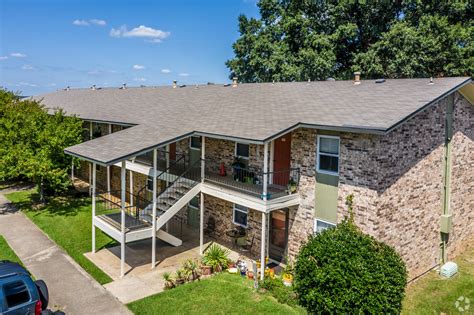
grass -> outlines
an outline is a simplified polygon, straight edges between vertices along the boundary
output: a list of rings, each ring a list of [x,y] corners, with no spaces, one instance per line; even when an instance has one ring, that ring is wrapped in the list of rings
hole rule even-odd
[[[16,262],[22,265],[23,265],[22,261],[19,258],[8,244],[4,237],[0,235],[0,260],[9,260],[13,262]]]
[[[460,314],[459,310],[455,306],[456,301],[460,296],[467,297],[470,301],[470,310],[465,314],[474,314],[474,247],[471,243],[471,247],[466,250],[454,260],[458,265],[459,271],[453,278],[447,279],[440,277],[436,271],[432,271],[408,286],[406,293],[406,297],[404,301],[402,314]]]
[[[34,201],[37,197],[37,193],[35,189],[23,191],[15,192],[5,195],[11,201],[54,241],[61,247],[99,283],[103,284],[113,281],[110,277],[97,267],[82,254],[91,251],[92,215],[90,198],[55,197],[49,200],[47,204],[39,208],[34,207]],[[96,243],[97,249],[116,244],[114,240],[98,230],[96,234]]]
[[[302,308],[294,308],[280,303],[274,298],[268,294],[258,293],[253,289],[253,281],[249,280],[238,275],[234,275],[226,273],[222,273],[210,278],[203,280],[186,284],[170,290],[128,304],[129,309],[136,314],[306,314]]]

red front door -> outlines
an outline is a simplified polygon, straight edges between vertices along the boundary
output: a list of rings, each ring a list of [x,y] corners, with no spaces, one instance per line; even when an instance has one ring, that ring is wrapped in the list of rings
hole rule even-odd
[[[169,153],[170,157],[169,157],[171,161],[175,161],[176,159],[176,143],[171,143],[169,146],[169,151],[170,151]]]
[[[274,148],[273,181],[273,185],[287,186],[288,184],[290,174],[291,156],[291,134],[289,133],[275,140],[274,141]]]

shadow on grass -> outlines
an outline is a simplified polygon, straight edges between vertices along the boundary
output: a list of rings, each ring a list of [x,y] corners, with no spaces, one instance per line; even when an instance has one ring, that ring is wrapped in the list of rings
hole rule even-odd
[[[39,194],[35,192],[31,194],[29,198],[25,200],[14,202],[15,206],[24,211],[27,211],[31,213],[35,213],[34,216],[42,214],[45,214],[49,216],[76,216],[80,212],[84,210],[84,207],[90,206],[90,199],[85,197],[77,197],[69,195],[49,197],[46,197],[46,202],[39,202]]]

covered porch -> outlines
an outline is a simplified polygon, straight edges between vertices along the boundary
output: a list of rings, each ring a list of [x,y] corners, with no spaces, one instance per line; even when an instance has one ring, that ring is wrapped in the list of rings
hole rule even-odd
[[[166,272],[174,273],[178,269],[182,267],[182,263],[187,259],[200,259],[199,230],[186,225],[182,226],[182,235],[183,245],[176,247],[158,239],[156,241],[156,268],[150,269],[151,252],[152,242],[151,238],[129,243],[126,244],[125,276],[121,278],[121,250],[120,245],[112,247],[103,248],[94,253],[90,252],[85,254],[87,258],[113,279],[113,281],[105,285],[105,288],[123,303],[128,303],[155,294],[162,292],[164,288],[163,274]],[[205,235],[204,240],[204,250],[214,242],[229,249],[230,253],[230,258],[234,261],[239,258],[247,260],[248,265],[253,260],[258,259],[255,255],[248,252],[241,251],[228,242],[217,241],[209,236]]]

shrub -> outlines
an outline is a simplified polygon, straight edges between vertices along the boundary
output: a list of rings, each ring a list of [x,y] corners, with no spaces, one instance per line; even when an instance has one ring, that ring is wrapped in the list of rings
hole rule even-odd
[[[270,292],[270,293],[278,302],[292,306],[297,306],[297,297],[295,291],[290,287],[286,287],[283,283],[281,278],[276,278],[267,277],[262,281],[260,281],[260,288],[264,289]]]
[[[206,251],[202,259],[203,264],[212,267],[213,271],[218,272],[228,269],[229,260],[228,255],[229,257],[229,250],[222,247],[216,244],[212,244]]]
[[[306,308],[310,313],[400,313],[407,279],[407,271],[404,263],[394,249],[370,236],[364,234],[349,220],[345,220],[334,228],[325,231],[313,237],[301,248],[297,258],[295,269],[295,289],[298,294],[300,304]]]

